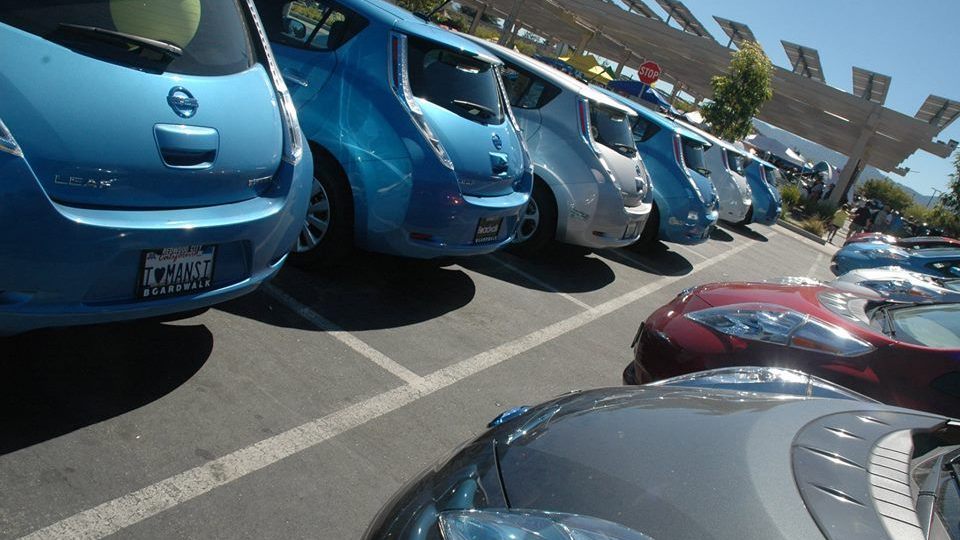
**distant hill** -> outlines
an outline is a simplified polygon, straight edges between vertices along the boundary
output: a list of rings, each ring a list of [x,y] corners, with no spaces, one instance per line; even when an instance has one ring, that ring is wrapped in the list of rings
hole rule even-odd
[[[755,128],[763,134],[773,138],[798,151],[810,162],[815,163],[821,161],[825,161],[841,170],[847,160],[846,156],[840,153],[759,120],[754,120]],[[890,175],[872,166],[867,166],[858,178],[858,183],[874,178],[886,178],[895,182],[912,195],[918,204],[925,206],[930,203],[933,196],[923,195],[900,182]]]

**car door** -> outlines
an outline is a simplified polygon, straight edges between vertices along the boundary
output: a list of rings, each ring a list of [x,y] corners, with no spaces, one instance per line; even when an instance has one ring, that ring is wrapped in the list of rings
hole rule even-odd
[[[324,87],[337,65],[336,49],[357,31],[357,17],[344,8],[332,2],[313,0],[256,0],[256,4],[281,71],[296,106],[300,107],[311,100]]]

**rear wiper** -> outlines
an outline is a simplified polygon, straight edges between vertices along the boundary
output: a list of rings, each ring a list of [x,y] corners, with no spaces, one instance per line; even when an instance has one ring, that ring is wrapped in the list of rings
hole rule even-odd
[[[452,103],[464,109],[469,113],[473,115],[481,115],[485,118],[491,118],[497,116],[497,112],[490,108],[479,104],[464,100],[454,99]]]
[[[170,43],[132,34],[92,26],[88,26],[65,23],[59,23],[59,30],[77,37],[92,39],[104,43],[126,47],[133,45],[137,48],[152,51],[165,56],[170,60],[182,56],[183,50],[179,47]]]
[[[637,152],[636,146],[619,143],[610,143],[610,146],[623,153],[631,156]]]

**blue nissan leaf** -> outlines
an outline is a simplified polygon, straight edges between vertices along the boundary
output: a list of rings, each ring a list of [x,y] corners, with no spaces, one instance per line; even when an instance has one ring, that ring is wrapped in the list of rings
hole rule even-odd
[[[637,112],[638,116],[632,128],[635,143],[653,180],[654,209],[640,237],[639,243],[650,243],[658,240],[687,245],[699,244],[707,240],[718,219],[719,201],[716,189],[709,177],[710,172],[704,163],[704,151],[713,145],[698,134],[630,99],[598,87],[594,87],[615,99]]]
[[[250,2],[236,0],[122,1],[6,0],[0,4],[0,49],[4,56],[0,77],[0,334],[12,334],[43,327],[83,324],[165,315],[198,309],[248,293],[279,270],[297,237],[309,199],[312,159],[304,149],[295,112]]]
[[[781,197],[774,178],[776,166],[754,156],[745,168],[745,176],[750,187],[753,201],[752,222],[767,225],[772,225],[776,223],[782,212]]]
[[[294,261],[310,268],[335,262],[352,247],[414,258],[485,254],[510,243],[532,188],[532,166],[507,101],[499,73],[500,62],[477,44],[428,23],[409,12],[381,0],[255,0],[299,114],[300,122],[316,162],[310,207],[295,249]]]

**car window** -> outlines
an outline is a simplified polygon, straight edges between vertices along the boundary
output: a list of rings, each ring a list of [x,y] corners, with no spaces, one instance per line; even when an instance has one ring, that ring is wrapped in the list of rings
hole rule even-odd
[[[743,174],[744,168],[744,157],[738,153],[724,148],[729,169],[736,173]]]
[[[529,109],[537,109],[542,107],[559,94],[559,90],[545,81],[515,66],[505,64],[501,71],[509,102],[514,108]]]
[[[683,158],[686,165],[689,169],[696,171],[705,176],[709,176],[710,172],[705,163],[705,151],[706,147],[702,143],[686,137],[681,137],[682,141]]]
[[[943,305],[930,305],[889,310],[893,325],[895,339],[919,345],[935,348],[960,348],[960,304],[947,304]]]
[[[638,116],[634,122],[632,127],[633,137],[636,145],[647,141],[659,132],[661,128],[659,125],[642,116]]]
[[[430,41],[408,37],[408,64],[410,84],[414,95],[466,118],[484,124],[501,124],[505,117],[495,66],[480,59],[457,52]]]
[[[630,127],[628,115],[621,111],[604,106],[591,101],[590,110],[592,138],[595,142],[613,149],[622,154],[630,156],[636,155],[636,148]]]
[[[91,0],[68,2],[60,0],[3,0],[0,4],[0,21],[65,46],[86,55],[143,70],[194,75],[228,75],[248,69],[256,60],[248,27],[237,0],[193,0],[177,2],[162,0],[119,1],[115,0]],[[122,34],[152,41],[160,47],[140,42]],[[164,49],[164,44],[175,46]]]
[[[925,266],[930,269],[936,272],[938,275],[946,277],[960,277],[960,260],[944,260],[930,263]]]
[[[337,49],[365,26],[366,21],[357,15],[335,4],[313,0],[284,1],[280,0],[256,0],[257,7],[270,40],[292,46],[321,51]]]

